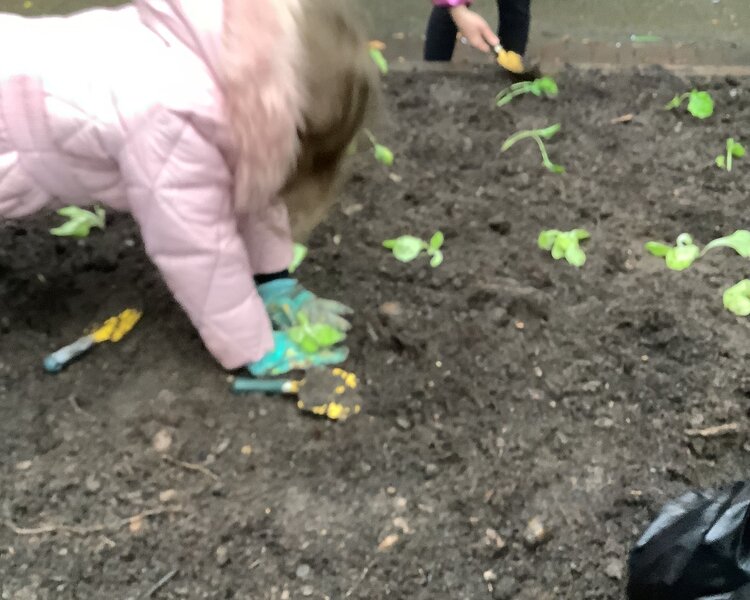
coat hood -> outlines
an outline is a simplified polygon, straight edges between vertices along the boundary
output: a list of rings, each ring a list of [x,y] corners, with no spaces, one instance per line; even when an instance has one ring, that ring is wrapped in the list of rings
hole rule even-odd
[[[236,151],[234,191],[235,206],[241,210],[262,209],[272,203],[284,185],[295,164],[298,151],[298,133],[302,126],[305,95],[302,73],[304,56],[299,33],[299,17],[302,0],[225,0],[218,2],[207,0],[136,0],[135,4],[145,25],[171,43],[181,44],[197,55],[207,64],[224,96],[226,111]]]

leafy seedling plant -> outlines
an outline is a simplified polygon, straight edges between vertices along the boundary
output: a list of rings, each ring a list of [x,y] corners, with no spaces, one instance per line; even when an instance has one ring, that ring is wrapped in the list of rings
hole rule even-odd
[[[103,230],[105,228],[106,214],[103,208],[97,207],[92,211],[86,210],[76,206],[68,206],[57,211],[58,215],[65,217],[69,220],[57,227],[50,230],[51,235],[62,237],[67,237],[86,238],[90,233],[91,229],[95,227]]]
[[[708,243],[702,251],[694,244],[690,234],[684,233],[678,236],[676,246],[671,246],[658,242],[650,242],[646,245],[646,249],[655,256],[664,257],[668,268],[678,271],[688,268],[695,260],[705,255],[708,251],[719,248],[730,248],[743,258],[750,258],[750,230],[738,230],[730,235],[715,239]],[[723,303],[725,308],[737,316],[750,316],[750,280],[745,279],[728,289],[723,293]]]
[[[293,256],[292,261],[288,269],[290,273],[294,273],[300,266],[307,256],[308,254],[308,248],[302,244],[295,243],[293,247]]]
[[[744,279],[726,290],[723,295],[723,303],[724,307],[735,315],[745,317],[750,315],[750,280]]]
[[[694,243],[691,235],[687,233],[682,233],[677,238],[674,246],[660,242],[652,241],[646,243],[645,247],[648,252],[655,257],[664,258],[667,268],[676,271],[683,271],[692,265],[701,255],[701,249]]]
[[[586,261],[586,255],[579,243],[590,238],[589,232],[584,229],[576,229],[565,232],[553,229],[542,231],[538,238],[538,245],[540,249],[551,252],[552,257],[556,260],[565,259],[571,266],[580,267],[584,265]]]
[[[307,315],[301,311],[296,316],[296,324],[287,330],[287,334],[291,340],[299,346],[305,353],[315,353],[323,349],[331,347],[341,342],[345,339],[346,335],[331,325],[320,323],[311,324]]]
[[[683,104],[685,100],[688,100],[687,110],[693,116],[699,119],[705,119],[713,115],[714,109],[714,102],[709,92],[703,91],[699,91],[695,89],[680,95],[676,95],[665,107],[666,110],[672,110],[678,108]]]
[[[434,268],[438,267],[443,262],[444,258],[442,248],[444,241],[444,234],[438,230],[431,238],[428,243],[420,238],[410,235],[404,235],[394,239],[385,240],[382,245],[387,249],[391,250],[395,258],[400,261],[406,263],[411,262],[419,257],[423,253],[430,257],[430,265]]]
[[[519,131],[507,139],[501,147],[501,152],[505,152],[520,140],[531,138],[537,143],[541,154],[543,164],[547,170],[553,173],[565,173],[565,168],[552,162],[549,157],[546,147],[543,140],[550,140],[561,128],[560,124],[555,124],[548,127],[539,129]]]
[[[733,138],[729,137],[726,141],[726,154],[717,156],[714,163],[721,169],[724,169],[729,172],[732,171],[733,165],[733,160],[736,158],[741,158],[745,156],[746,150],[743,145],[738,142]]]
[[[559,90],[555,80],[550,77],[543,77],[530,82],[519,82],[512,85],[499,93],[496,97],[496,106],[501,107],[509,103],[515,98],[522,95],[529,94],[540,97],[554,98],[558,96]]]
[[[384,43],[378,40],[374,40],[369,43],[369,53],[371,58],[382,75],[387,75],[389,71],[389,65],[387,60],[383,54],[383,51],[386,47]]]
[[[372,146],[375,159],[380,163],[386,166],[392,166],[394,162],[394,154],[389,148],[379,143],[373,133],[369,129],[365,129],[364,132]]]

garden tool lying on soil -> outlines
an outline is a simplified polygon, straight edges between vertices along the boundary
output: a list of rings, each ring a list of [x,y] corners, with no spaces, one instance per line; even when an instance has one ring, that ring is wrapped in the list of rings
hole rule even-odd
[[[263,393],[298,396],[297,406],[300,410],[319,416],[323,416],[336,421],[346,420],[349,416],[358,414],[361,410],[361,399],[357,391],[358,383],[356,375],[337,368],[331,370],[323,368],[312,368],[306,372],[304,379],[300,380],[270,379],[261,379],[238,377],[233,381],[233,392],[238,393]]]
[[[115,343],[119,342],[126,334],[130,332],[140,319],[142,315],[140,311],[133,309],[127,309],[118,315],[110,318],[105,323],[90,334],[85,336],[47,356],[44,360],[44,369],[50,373],[58,373],[69,363],[83,354],[97,344],[108,341]]]

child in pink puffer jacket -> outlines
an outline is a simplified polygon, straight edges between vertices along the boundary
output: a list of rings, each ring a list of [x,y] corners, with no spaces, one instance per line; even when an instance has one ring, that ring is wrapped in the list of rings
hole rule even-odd
[[[283,320],[281,307],[290,306],[343,327],[341,305],[320,300],[287,277],[286,269],[292,257],[292,231],[304,235],[322,218],[331,198],[345,150],[360,129],[376,95],[376,76],[367,54],[367,41],[343,0],[136,0],[120,9],[94,9],[67,17],[26,18],[0,13],[0,218],[17,218],[84,199],[134,214],[148,253],[216,359],[229,370],[255,363],[260,374],[308,364],[307,357],[281,332],[273,332],[271,318]]]

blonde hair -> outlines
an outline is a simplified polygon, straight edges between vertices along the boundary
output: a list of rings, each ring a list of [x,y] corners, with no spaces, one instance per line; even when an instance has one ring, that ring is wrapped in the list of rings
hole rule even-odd
[[[303,77],[308,100],[299,136],[300,148],[297,164],[280,194],[287,207],[293,234],[296,240],[303,241],[322,219],[334,202],[338,184],[342,175],[342,166],[348,148],[375,112],[379,101],[379,76],[368,52],[368,39],[362,26],[362,21],[352,6],[352,0],[302,0],[301,5],[299,28],[304,54]]]

